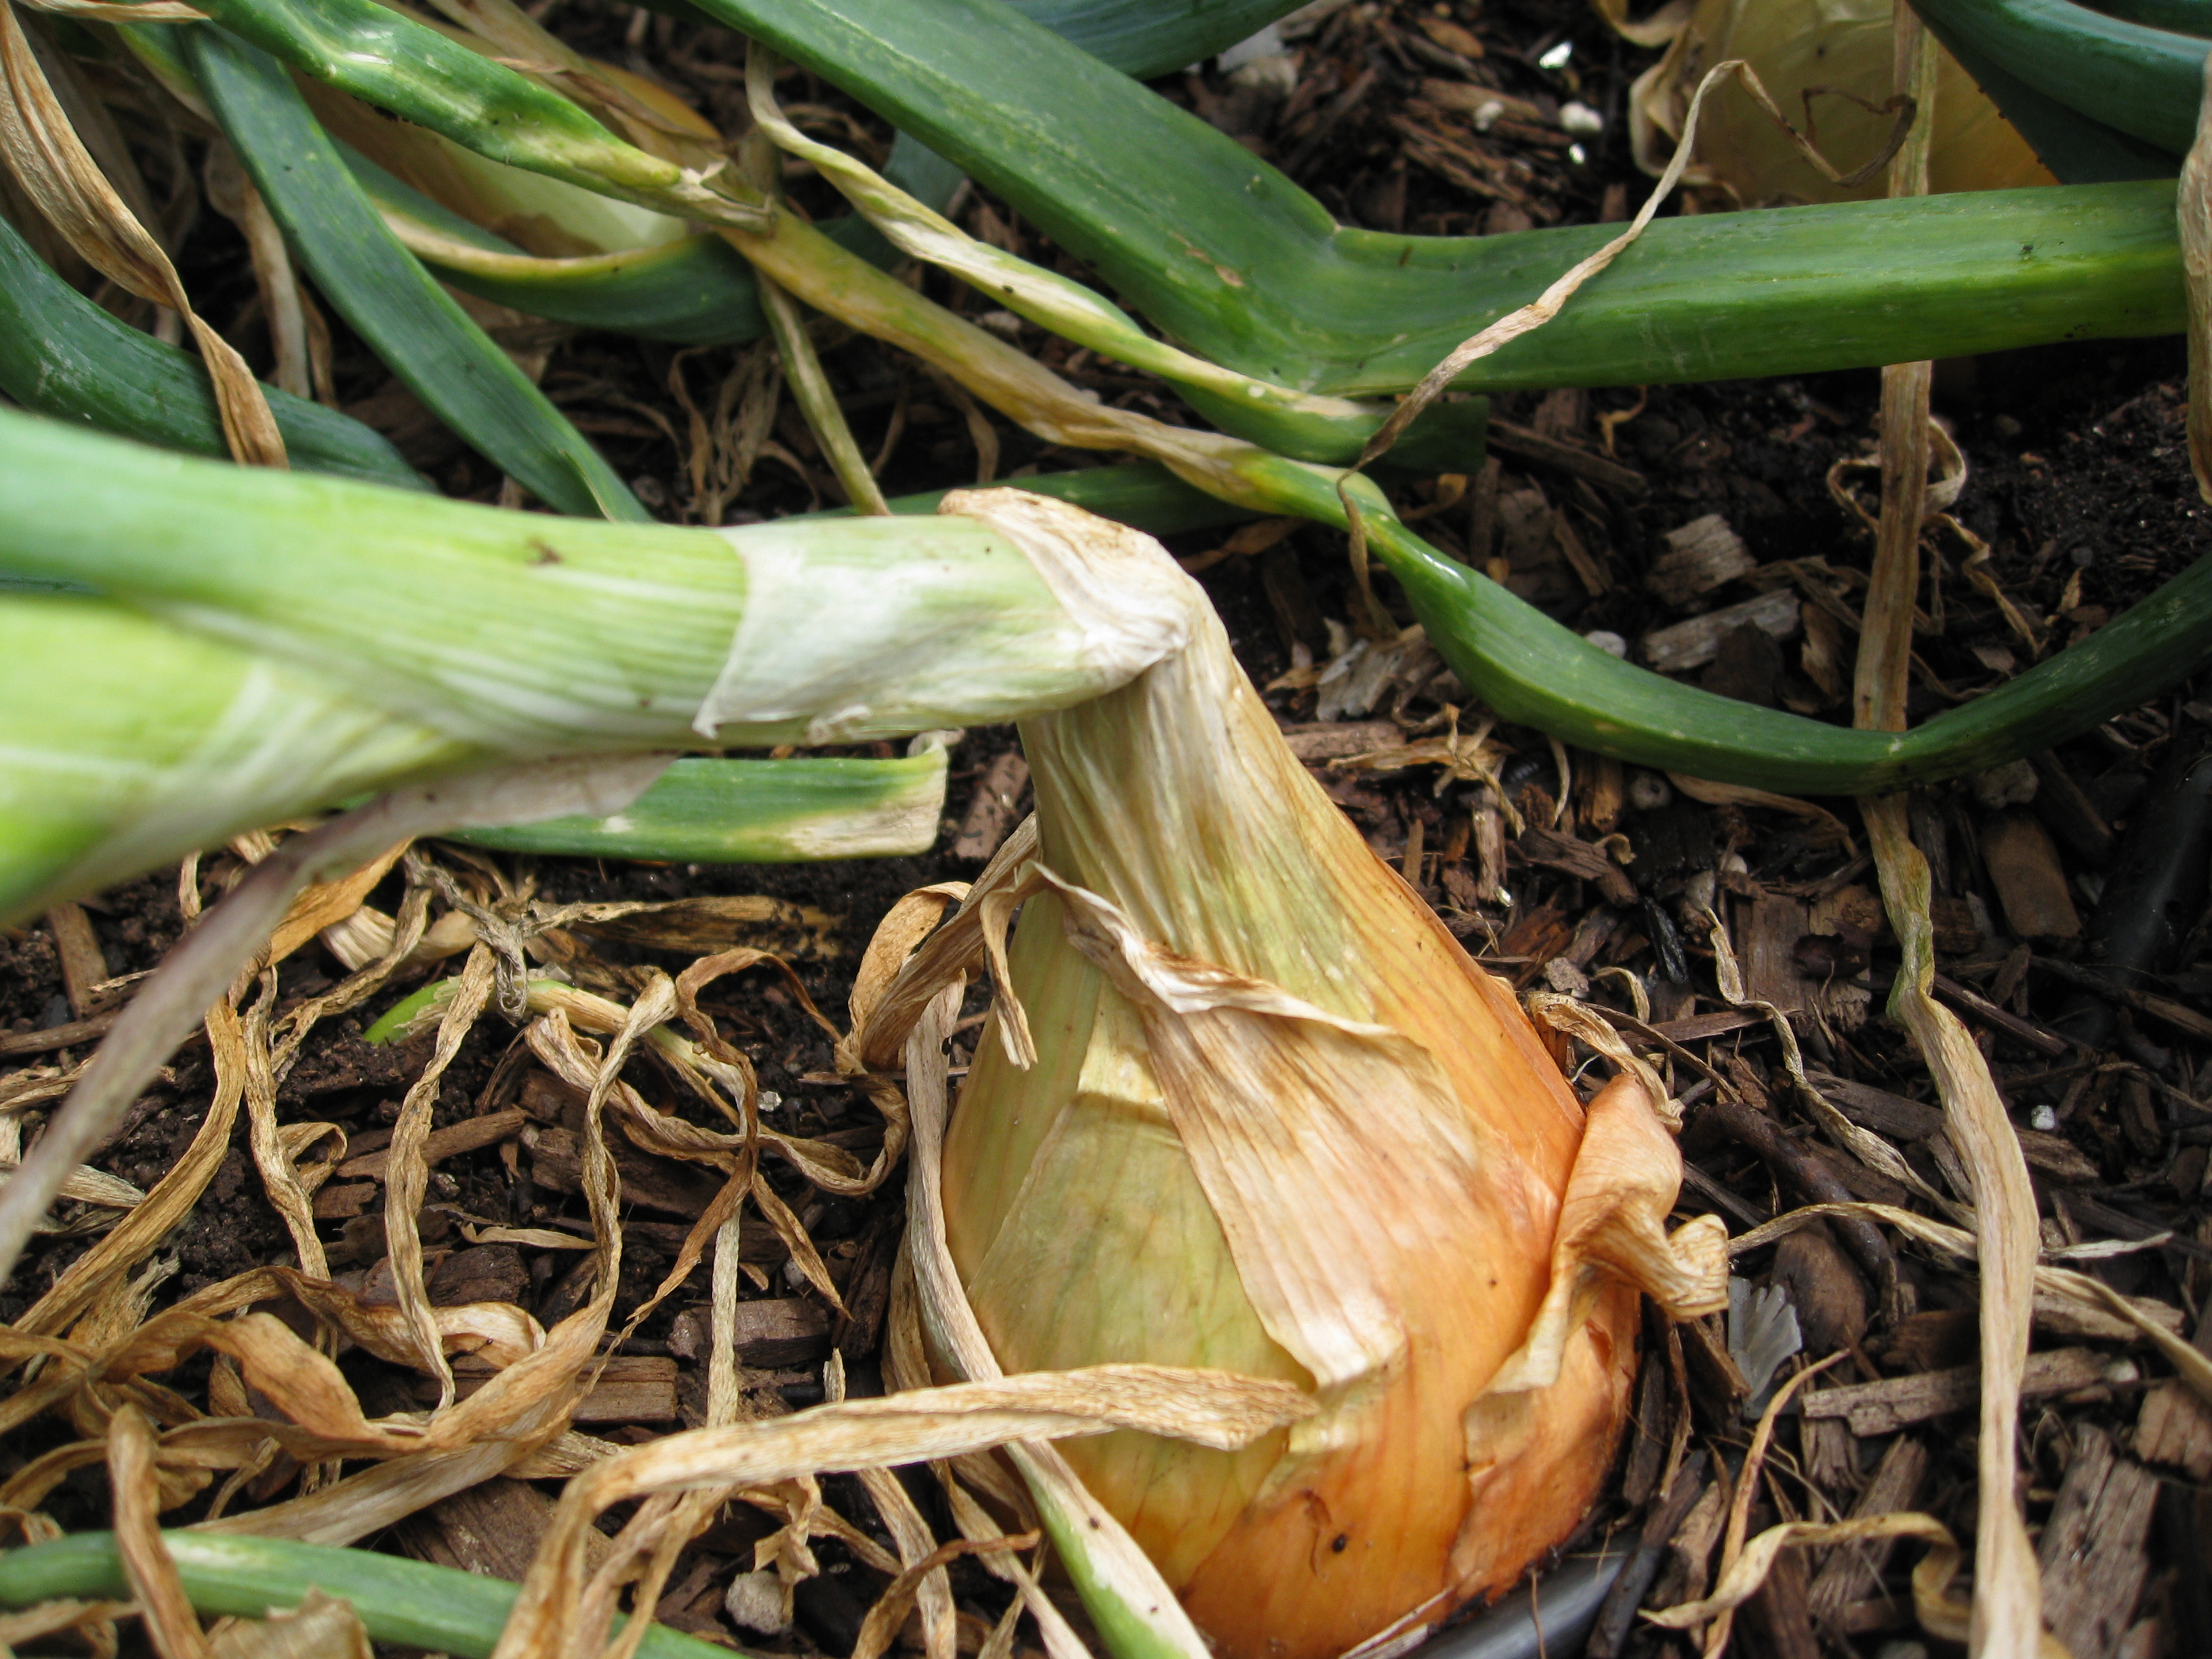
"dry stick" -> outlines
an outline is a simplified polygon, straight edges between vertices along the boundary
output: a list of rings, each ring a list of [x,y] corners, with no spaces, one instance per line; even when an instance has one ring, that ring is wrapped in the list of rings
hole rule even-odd
[[[398,840],[432,834],[461,824],[509,823],[573,813],[604,817],[630,803],[666,767],[668,757],[652,755],[532,761],[402,788],[287,842],[259,863],[172,953],[115,1024],[81,1081],[0,1194],[0,1284],[12,1273],[25,1243],[70,1172],[115,1125],[161,1066],[283,917],[294,894],[311,880],[342,875]]]
[[[1972,1659],[2033,1659],[2041,1637],[2039,1575],[2014,1494],[2014,1449],[2039,1242],[2036,1207],[2022,1153],[1983,1058],[1958,1019],[1932,1000],[1934,963],[1928,865],[1911,839],[1904,795],[1862,801],[1887,908],[1905,957],[1891,997],[1891,1012],[1907,1029],[1938,1082],[1949,1135],[1972,1176],[1978,1215],[1982,1260],[1981,1384],[1975,1582],[1969,1638]],[[1884,492],[1873,580],[1865,609],[1855,687],[1855,725],[1862,728],[1903,730],[1918,540],[1927,465],[1928,365],[1885,368],[1882,443]],[[1925,100],[1934,87],[1934,45],[1909,7],[1896,11],[1898,78]],[[1926,124],[1892,168],[1891,195],[1924,194],[1926,184]]]

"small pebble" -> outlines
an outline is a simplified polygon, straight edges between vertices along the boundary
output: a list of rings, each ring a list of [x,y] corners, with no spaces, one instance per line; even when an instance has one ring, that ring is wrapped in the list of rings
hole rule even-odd
[[[777,1635],[788,1629],[792,1621],[790,1596],[773,1570],[763,1570],[734,1575],[726,1595],[725,1605],[729,1616],[738,1626],[761,1635]]]
[[[1547,70],[1556,71],[1565,67],[1573,54],[1573,43],[1570,40],[1562,40],[1541,54],[1537,60],[1539,66]]]
[[[2033,765],[2024,758],[1980,773],[1973,779],[1972,788],[1976,800],[1985,808],[1995,810],[2027,804],[2035,798],[2039,781]]]
[[[1544,964],[1542,975],[1547,986],[1554,992],[1579,999],[1588,996],[1590,988],[1589,979],[1581,969],[1564,957],[1556,957]]]
[[[2037,1131],[2047,1133],[2057,1130],[2058,1121],[2055,1109],[2047,1103],[2034,1107],[2030,1115],[2030,1127]]]
[[[1619,634],[1608,630],[1598,629],[1583,635],[1586,641],[1617,658],[1626,659],[1628,649],[1627,641]]]
[[[1656,772],[1638,770],[1632,773],[1627,781],[1626,791],[1629,803],[1638,811],[1656,811],[1668,805],[1673,799],[1673,788],[1665,777]]]
[[[710,1318],[706,1309],[689,1308],[679,1312],[672,1322],[667,1341],[671,1354],[682,1360],[694,1360],[706,1352],[710,1337]]]
[[[1560,127],[1567,133],[1580,136],[1595,136],[1602,132],[1605,125],[1604,118],[1597,111],[1578,101],[1571,101],[1560,107],[1558,118]]]
[[[1681,913],[1688,925],[1698,927],[1703,925],[1703,913],[1712,908],[1717,897],[1717,879],[1712,870],[1696,872],[1685,881],[1680,899]]]

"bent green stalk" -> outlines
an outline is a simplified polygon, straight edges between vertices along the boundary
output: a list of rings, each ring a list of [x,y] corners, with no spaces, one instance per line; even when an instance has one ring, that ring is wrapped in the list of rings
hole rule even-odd
[[[315,0],[312,7],[282,0],[210,0],[204,9],[223,28],[303,71],[408,118],[435,126],[417,111],[459,109],[477,136],[471,147],[498,161],[665,212],[707,222],[757,226],[766,222],[762,204],[743,182],[724,171],[712,179],[623,141],[569,100],[439,32],[370,0]]]
[[[1612,233],[1599,225],[1485,238],[1413,238],[1338,227],[1318,202],[1224,134],[1151,94],[995,0],[949,0],[920,8],[890,0],[702,0],[702,9],[832,81],[1004,196],[1169,336],[1243,374],[1346,398],[1405,389],[1477,330],[1528,301]],[[1662,220],[1553,322],[1482,361],[1461,384],[1474,390],[1731,378],[1869,365],[2076,337],[2179,332],[2184,313],[2171,185],[2138,184],[1855,204]]]
[[[501,349],[444,293],[386,228],[279,64],[261,52],[207,25],[181,29],[182,53],[254,183],[320,290],[427,407],[493,463],[561,513],[641,520],[651,517],[611,466]]]
[[[1916,9],[1941,37],[1958,40],[1986,61],[2043,94],[2096,121],[2178,155],[2187,150],[2195,137],[2203,91],[2205,40],[2105,15],[2065,0],[1915,0]]]
[[[2203,559],[2094,635],[1986,695],[1900,734],[1850,729],[1713,695],[1631,665],[1555,623],[1502,586],[1435,549],[1397,520],[1380,490],[1362,478],[1352,483],[1370,546],[1403,586],[1430,640],[1453,670],[1497,714],[1607,756],[1704,778],[1797,794],[1872,794],[1988,769],[2059,744],[2148,700],[2212,664],[2212,558]],[[1333,475],[1255,453],[1231,465],[1253,506],[1346,526]]]
[[[207,371],[195,357],[125,323],[64,282],[42,261],[6,218],[0,216],[0,391],[27,409],[161,447],[218,457],[228,453]],[[337,411],[266,386],[264,391],[294,466],[417,491],[428,488],[381,434]]]
[[[296,1607],[313,1589],[349,1602],[372,1640],[471,1659],[489,1659],[521,1588],[510,1582],[365,1550],[167,1528],[161,1536],[194,1608],[203,1614],[264,1619],[271,1610]],[[112,1533],[89,1531],[0,1554],[0,1606],[20,1607],[60,1598],[126,1601],[133,1595]],[[640,1659],[730,1659],[732,1650],[654,1624],[636,1650]]]

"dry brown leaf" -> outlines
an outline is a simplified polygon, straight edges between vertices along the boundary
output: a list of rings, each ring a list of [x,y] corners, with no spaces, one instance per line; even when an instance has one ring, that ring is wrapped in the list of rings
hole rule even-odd
[[[12,1648],[67,1631],[81,1632],[95,1651],[102,1650],[93,1627],[106,1625],[136,1609],[133,1603],[62,1599],[41,1602],[27,1608],[0,1613],[0,1647]],[[112,1634],[106,1651],[113,1652]]]
[[[27,1336],[49,1335],[73,1323],[112,1279],[136,1267],[192,1209],[222,1163],[244,1091],[246,1072],[245,1047],[237,1014],[224,1002],[210,1010],[204,1023],[215,1065],[216,1089],[206,1115],[185,1153],[125,1220],[69,1268],[15,1324],[15,1332]],[[4,1422],[8,1406],[0,1404],[0,1422]]]
[[[277,990],[274,972],[266,972],[262,994],[242,1023],[240,1039],[245,1071],[244,1098],[249,1119],[252,1151],[269,1200],[287,1224],[303,1273],[316,1279],[328,1278],[328,1260],[313,1217],[312,1195],[301,1180],[276,1119],[276,1085],[271,1061],[269,1030],[270,1011]]]
[[[272,1608],[265,1619],[233,1620],[212,1641],[210,1659],[374,1659],[367,1632],[351,1604],[312,1586],[295,1608]]]
[[[173,265],[99,168],[70,125],[11,9],[0,10],[0,154],[33,200],[82,258],[133,295],[176,311],[191,329],[209,368],[227,441],[234,459],[242,464],[285,467],[284,444],[258,383],[237,352],[194,312]]]
[[[307,326],[302,297],[281,231],[228,143],[211,144],[204,173],[210,203],[234,222],[244,234],[272,342],[275,382],[280,389],[304,400],[313,398]]]
[[[257,968],[282,962],[323,930],[339,924],[361,908],[368,894],[381,881],[412,843],[404,840],[384,850],[354,871],[334,880],[315,883],[304,889],[291,902],[273,933],[269,944],[252,965]]]
[[[1121,1427],[1231,1447],[1310,1412],[1310,1401],[1289,1386],[1212,1373],[1144,1366],[1103,1366],[1070,1373],[1042,1373],[821,1407],[788,1417],[673,1435],[626,1450],[577,1476],[567,1491],[495,1654],[495,1659],[597,1655],[606,1632],[574,1616],[581,1595],[584,1536],[600,1511],[615,1504],[650,1496],[912,1462],[990,1449],[1018,1439],[1102,1433]]]
[[[427,1287],[420,1231],[420,1211],[428,1189],[428,1167],[423,1151],[443,1076],[489,1000],[493,986],[495,956],[489,946],[480,943],[473,949],[440,1026],[433,1054],[404,1099],[394,1127],[386,1172],[385,1232],[398,1306],[416,1339],[416,1363],[439,1382],[441,1412],[452,1405],[456,1390],[453,1377],[443,1353]]]
[[[29,9],[82,21],[117,23],[162,22],[188,22],[205,21],[207,14],[179,0],[18,0]]]
[[[635,799],[669,764],[666,755],[540,758],[401,787],[283,843],[252,868],[232,892],[173,949],[112,1028],[86,1075],[0,1196],[0,1279],[13,1270],[25,1241],[53,1196],[69,1164],[80,1160],[118,1121],[186,1032],[260,945],[300,887],[332,870],[343,872],[395,840],[467,823],[502,825],[584,810],[603,817]],[[189,860],[180,875],[180,896],[197,893]]]
[[[107,1437],[107,1465],[113,1500],[114,1536],[125,1572],[154,1645],[162,1659],[209,1659],[208,1645],[174,1562],[160,1534],[153,1427],[137,1407],[126,1405],[115,1413]]]
[[[1978,1498],[1973,1599],[1969,1644],[1972,1659],[2032,1659],[2041,1644],[2039,1572],[2015,1492],[2015,1450],[2021,1389],[2030,1333],[2039,1234],[2037,1207],[2021,1147],[1985,1060],[1960,1021],[1931,996],[1934,956],[1929,866],[1911,840],[1905,797],[1862,800],[1886,908],[1905,955],[1889,1005],[1936,1079],[1950,1141],[1964,1162],[1973,1188],[1981,1266],[1981,1388],[1977,1451]],[[1883,501],[1855,682],[1854,725],[1882,731],[1904,728],[1919,538],[1927,488],[1929,364],[1885,368],[1882,416]],[[1933,44],[1909,7],[1896,11],[1898,81],[1927,108],[1934,90]],[[1893,197],[1925,192],[1927,120],[1899,155],[1889,180]]]
[[[1832,812],[1813,801],[1747,787],[1717,782],[1670,772],[1667,775],[1676,788],[1691,799],[1709,805],[1737,805],[1784,811],[1832,828],[1848,856],[1856,856],[1856,843],[1845,824]]]

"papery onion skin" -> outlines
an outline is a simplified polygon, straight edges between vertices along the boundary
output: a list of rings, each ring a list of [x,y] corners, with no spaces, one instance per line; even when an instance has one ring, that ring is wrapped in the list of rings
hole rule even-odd
[[[1595,1286],[1549,1387],[1485,1398],[1489,1383],[1526,1340],[1551,1283],[1553,1237],[1583,1138],[1583,1112],[1506,986],[1474,964],[1418,895],[1372,853],[1288,750],[1208,611],[1190,648],[1115,694],[1022,727],[1037,791],[1041,861],[1060,878],[1111,902],[1152,945],[1285,991],[1338,1020],[1389,1029],[1431,1058],[1358,1102],[1334,1097],[1312,1071],[1243,1106],[1248,1125],[1279,1126],[1284,1180],[1306,1182],[1302,1202],[1278,1206],[1255,1224],[1342,1263],[1349,1324],[1382,1306],[1404,1344],[1389,1363],[1323,1393],[1319,1446],[1279,1433],[1235,1455],[1197,1450],[1124,1434],[1063,1448],[1092,1492],[1127,1525],[1227,1659],[1329,1659],[1412,1613],[1433,1619],[1467,1598],[1498,1592],[1572,1528],[1602,1482],[1625,1416],[1638,1318],[1635,1291],[1611,1280]],[[1067,940],[1067,901],[1047,893],[1026,904],[1011,951],[1011,985],[1026,1010],[1041,1058],[1028,1073],[1009,1063],[994,1026],[981,1040],[946,1140],[945,1190],[951,1249],[985,1333],[1007,1371],[1121,1359],[1211,1366],[1316,1384],[1285,1340],[1340,1353],[1325,1314],[1290,1332],[1279,1300],[1264,1313],[1252,1294],[1152,1061],[1139,1007]],[[1373,1143],[1347,1154],[1347,1122]]]

